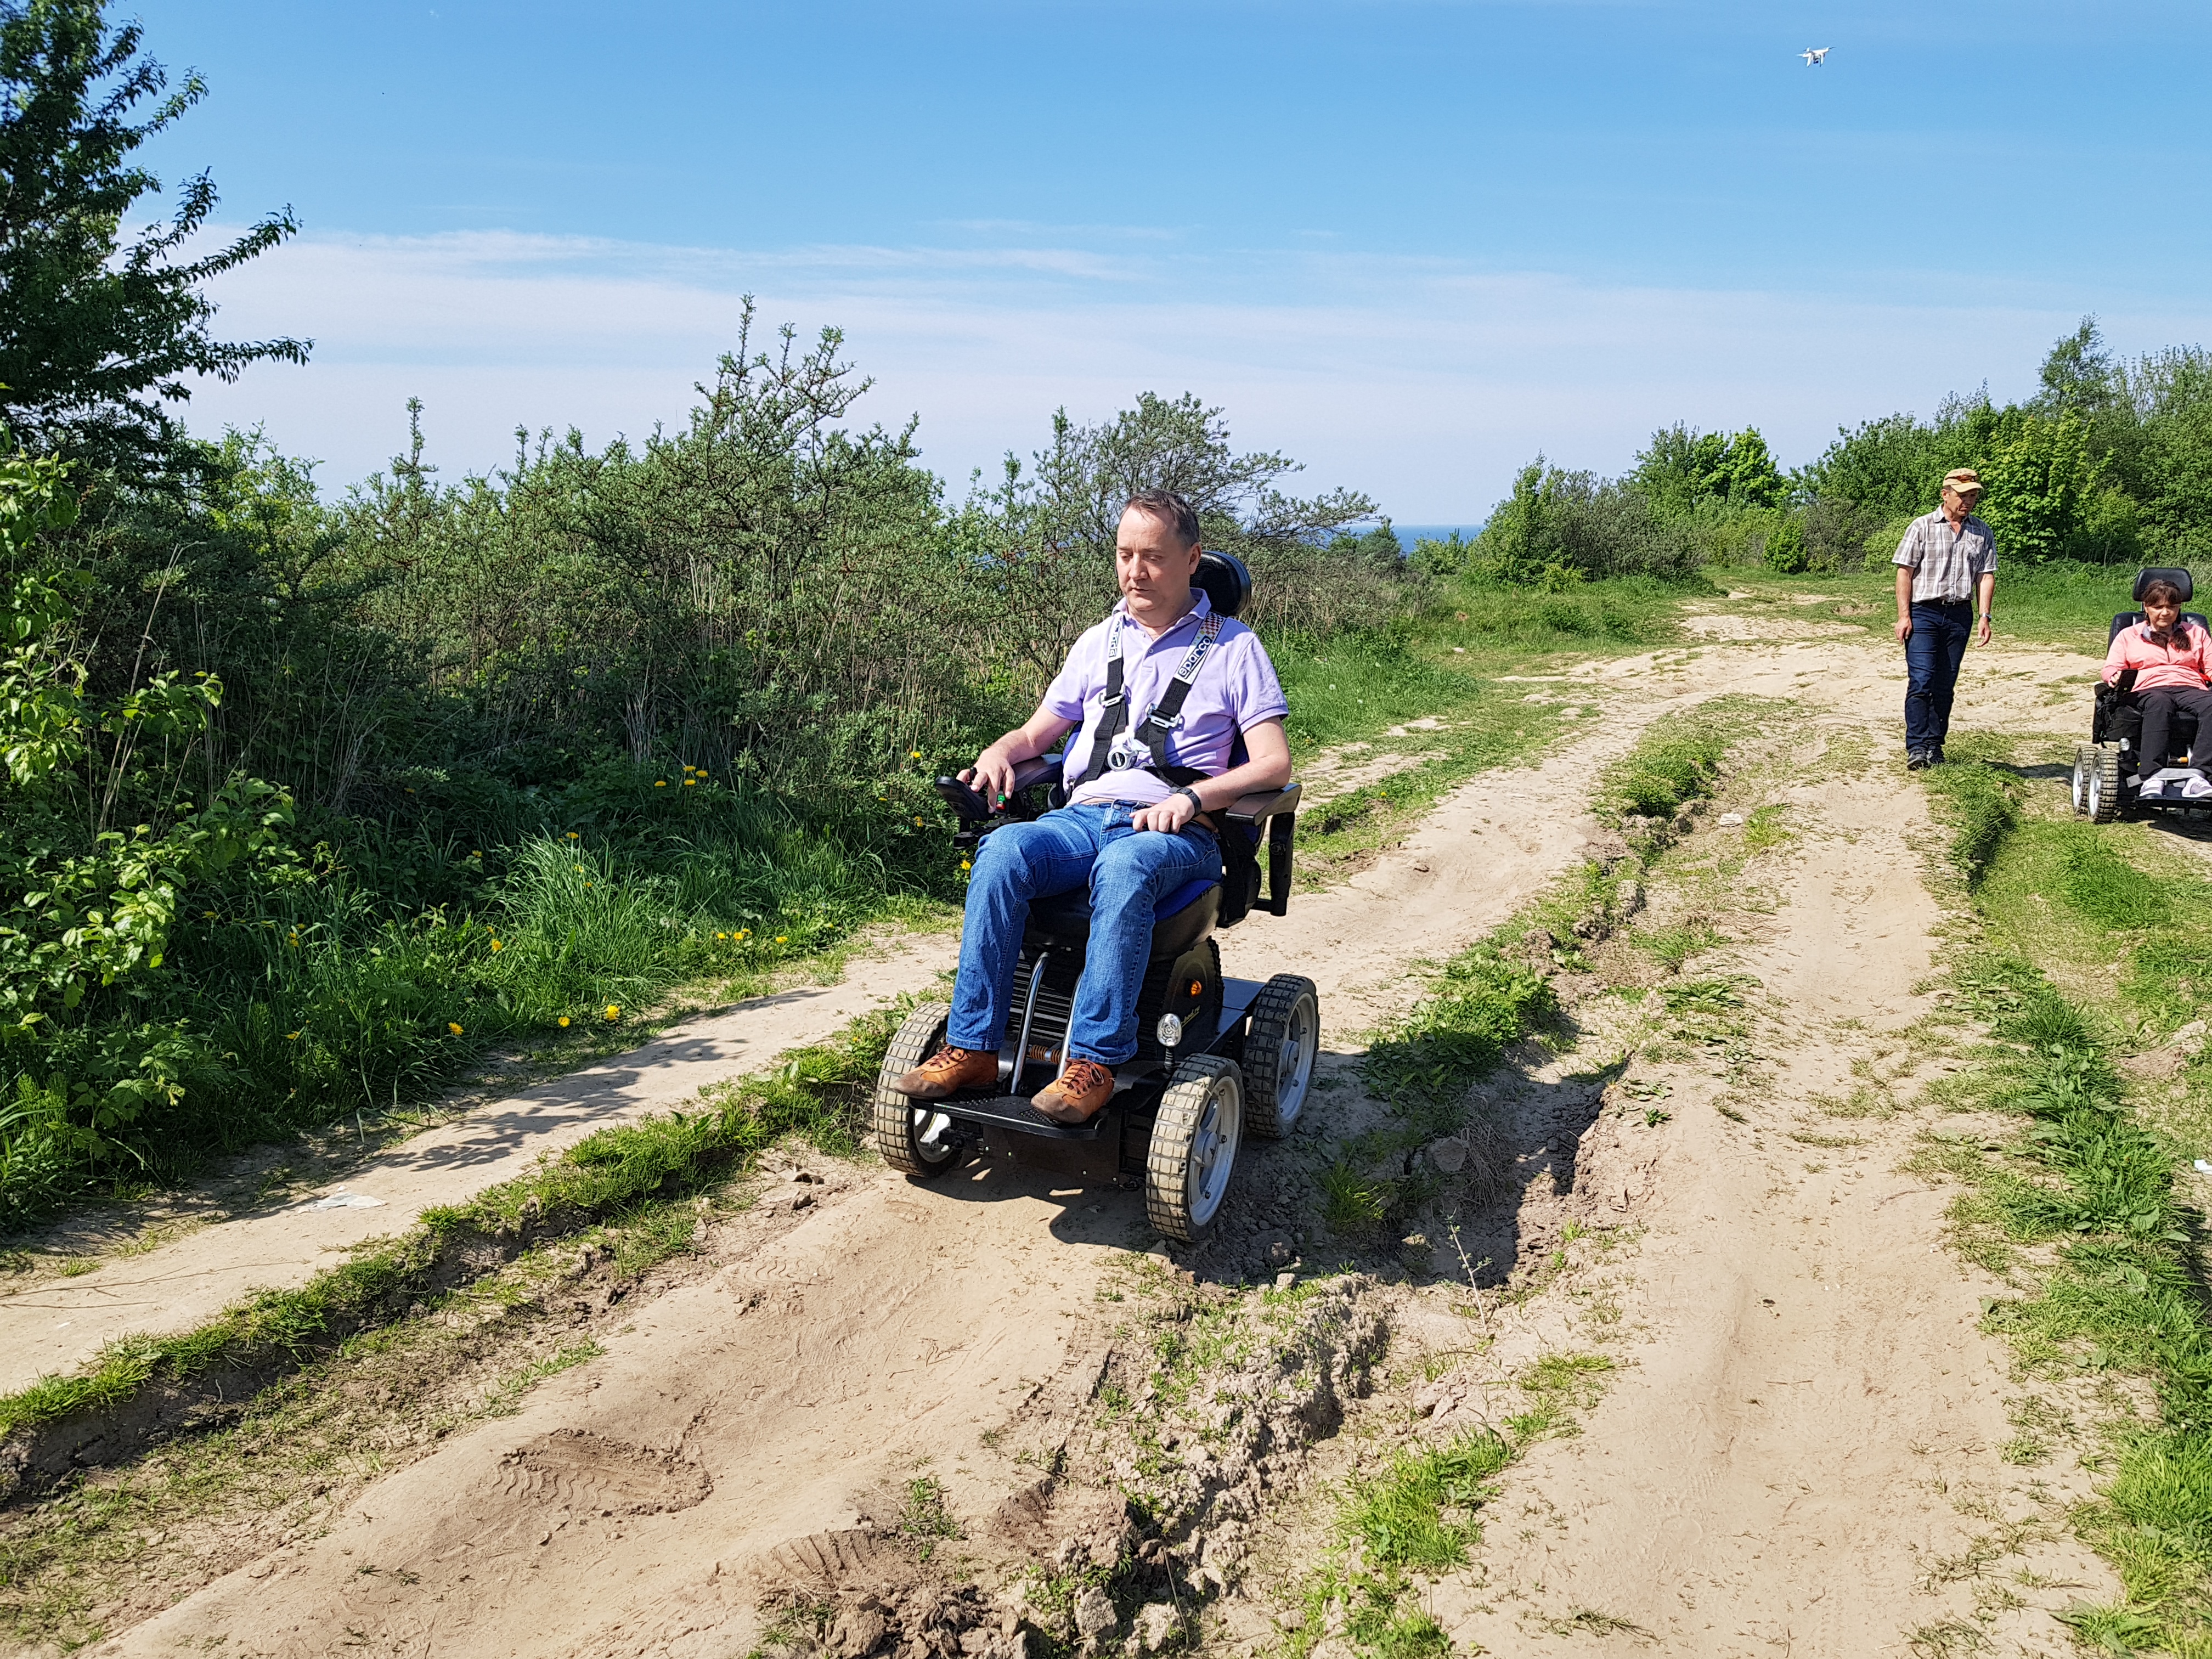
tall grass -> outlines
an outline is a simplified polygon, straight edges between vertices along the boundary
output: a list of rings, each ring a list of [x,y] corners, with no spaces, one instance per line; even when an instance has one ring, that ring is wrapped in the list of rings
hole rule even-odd
[[[2023,1243],[2045,1252],[2031,1294],[1991,1306],[1986,1322],[2011,1339],[2025,1373],[2063,1378],[2109,1371],[2147,1382],[2157,1404],[2148,1419],[2125,1414],[2106,1428],[2118,1456],[2097,1499],[2075,1512],[2076,1528],[2118,1571],[2124,1599],[2116,1605],[2076,1605],[2061,1615],[2081,1639],[2117,1651],[2212,1652],[2212,1310],[2199,1268],[2203,1219],[2176,1188],[2176,1162],[2208,1148],[2202,1068],[2185,1068],[2177,1090],[2152,1089],[2134,1102],[2108,1046],[2132,1026],[2148,1042],[2203,1008],[2212,985],[2198,986],[2212,937],[2201,879],[2144,867],[2138,831],[2023,817],[2006,787],[2002,808],[1992,805],[1996,769],[1978,764],[1930,771],[1928,785],[1948,799],[1962,840],[1980,823],[1988,833],[1976,846],[1978,908],[1996,948],[1960,960],[1952,972],[1962,1009],[1988,1019],[1995,1041],[1980,1078],[1991,1103],[2019,1115],[2023,1130],[1999,1158],[1954,1149],[1943,1160],[1975,1190],[1963,1210],[1970,1245],[1994,1265]],[[2063,994],[2053,976],[2081,988],[2078,998]]]
[[[184,1094],[169,1110],[121,1135],[129,1175],[160,1180],[189,1173],[204,1157],[328,1122],[420,1102],[501,1048],[582,1046],[635,1026],[672,987],[695,987],[706,995],[745,995],[768,984],[779,966],[830,947],[872,919],[925,908],[866,835],[809,823],[766,797],[699,803],[688,824],[608,835],[589,830],[527,833],[514,845],[465,851],[468,901],[398,916],[343,865],[311,884],[249,890],[222,911],[191,917],[180,933],[167,1000],[155,1006],[189,1054]],[[0,1121],[0,1226],[33,1219],[116,1165],[113,1153],[99,1161],[34,1112]]]

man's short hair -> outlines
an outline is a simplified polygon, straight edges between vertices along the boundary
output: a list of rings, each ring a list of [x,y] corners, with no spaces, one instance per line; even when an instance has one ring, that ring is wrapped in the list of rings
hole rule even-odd
[[[1163,489],[1152,489],[1133,493],[1125,502],[1124,512],[1135,509],[1170,526],[1186,548],[1198,545],[1202,533],[1195,508],[1181,494]]]

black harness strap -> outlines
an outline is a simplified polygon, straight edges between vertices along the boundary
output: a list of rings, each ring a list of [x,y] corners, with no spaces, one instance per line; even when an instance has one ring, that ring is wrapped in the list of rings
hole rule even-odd
[[[1152,771],[1177,787],[1192,783],[1209,775],[1170,763],[1168,744],[1192,685],[1221,632],[1222,617],[1210,614],[1200,624],[1196,636],[1163,696],[1138,725],[1138,732],[1151,757],[1151,765],[1136,769]],[[1113,768],[1112,758],[1116,742],[1129,726],[1121,650],[1121,620],[1117,614],[1108,642],[1107,676],[1101,714],[1082,783],[1094,781]]]

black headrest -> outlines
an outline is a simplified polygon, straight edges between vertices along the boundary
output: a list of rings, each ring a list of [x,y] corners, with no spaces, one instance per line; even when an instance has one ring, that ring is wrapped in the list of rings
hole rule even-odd
[[[1250,573],[1240,558],[1231,554],[1208,550],[1202,551],[1193,584],[1207,594],[1213,613],[1226,617],[1236,617],[1249,600],[1254,587]]]
[[[2132,596],[2138,604],[2143,603],[2147,588],[2154,582],[2164,581],[2178,587],[2180,600],[2185,603],[2193,597],[2193,585],[2191,574],[2187,569],[2177,568],[2148,568],[2142,570],[2136,580]]]

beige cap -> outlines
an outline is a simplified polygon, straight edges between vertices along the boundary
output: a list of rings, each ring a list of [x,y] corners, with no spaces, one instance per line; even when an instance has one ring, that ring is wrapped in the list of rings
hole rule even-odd
[[[1962,495],[1983,493],[1984,487],[1975,470],[1963,467],[1953,470],[1946,474],[1942,481],[1943,486]]]

